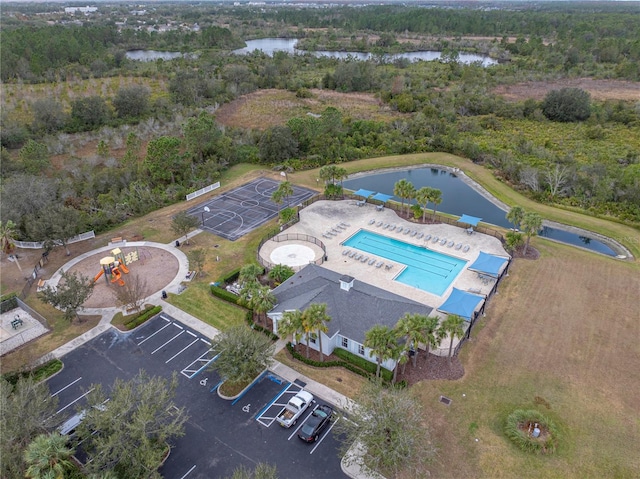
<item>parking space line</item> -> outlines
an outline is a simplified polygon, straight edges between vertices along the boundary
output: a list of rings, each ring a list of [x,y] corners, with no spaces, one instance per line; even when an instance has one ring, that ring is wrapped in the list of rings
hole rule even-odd
[[[184,329],[185,328],[181,325],[177,323],[172,323],[172,324],[180,329]]]
[[[294,383],[287,383],[281,391],[256,415],[256,421],[260,422],[263,426],[269,427],[275,421],[276,417],[268,417],[262,416],[269,408],[273,406],[276,402]],[[262,419],[271,420],[267,422],[262,422]]]
[[[173,337],[157,348],[152,352],[150,353],[153,354],[154,354],[172,341],[184,333],[184,330],[181,331]]]
[[[166,317],[164,314],[161,314],[160,317],[164,320],[170,323],[171,321],[171,319]]]
[[[306,422],[311,414],[308,414],[307,416],[298,426],[292,433],[289,437],[288,440],[291,440],[298,431]],[[319,406],[320,405],[316,403],[316,406],[312,409],[311,413],[316,410]]]
[[[208,345],[211,346],[211,342],[205,339],[201,338],[199,339]]]
[[[196,467],[196,465],[193,465],[183,476],[182,475],[180,479],[183,479],[187,477]]]
[[[82,379],[82,377],[77,378],[77,379],[70,383],[66,386],[52,394],[51,395],[50,397],[54,397],[66,389]]]
[[[172,323],[168,323],[150,336],[145,339],[136,345],[138,345],[139,346],[148,340],[152,338],[157,334],[170,325]]]
[[[56,415],[63,411],[77,402],[86,396],[94,390],[96,388],[91,388],[91,389],[79,397],[56,412],[55,415]]]
[[[186,332],[194,337],[196,337],[198,336],[194,333],[188,330]]]
[[[209,353],[213,351],[213,349],[209,349],[198,358],[182,370],[181,373],[189,379],[191,379],[201,372],[219,357],[219,353],[212,358],[205,358]],[[197,364],[205,361],[205,364],[196,370],[190,369],[192,367]],[[193,373],[194,373],[190,375],[187,373]]]
[[[309,453],[309,454],[313,454],[320,444],[328,435],[332,429],[337,423],[339,421],[340,417],[338,417],[330,426],[324,434],[316,443]]]
[[[165,364],[169,363],[172,360],[187,349],[194,344],[198,342],[198,340],[196,339],[177,353],[172,357],[166,361],[165,360]]]

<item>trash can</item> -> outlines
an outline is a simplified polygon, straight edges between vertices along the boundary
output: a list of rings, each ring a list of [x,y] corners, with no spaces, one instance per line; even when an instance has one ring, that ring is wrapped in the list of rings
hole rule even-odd
[[[178,247],[180,246],[180,243],[177,239],[175,242],[175,246]]]
[[[164,290],[162,290],[161,294],[163,299],[167,299],[168,296],[166,291]]]

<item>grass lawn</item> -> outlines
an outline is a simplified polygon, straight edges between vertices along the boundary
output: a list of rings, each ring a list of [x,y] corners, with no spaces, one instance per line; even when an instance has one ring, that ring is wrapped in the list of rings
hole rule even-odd
[[[494,177],[492,171],[467,159],[446,153],[426,153],[418,154],[391,156],[359,160],[340,164],[349,174],[386,168],[398,168],[428,164],[436,164],[460,168],[470,177],[480,184],[498,199],[509,205],[519,205],[528,210],[538,212],[543,218],[578,227],[605,235],[618,241],[629,249],[637,262],[640,262],[640,232],[636,228],[612,221],[583,214],[577,211],[571,211],[537,203],[527,198]],[[311,188],[317,189],[318,169],[294,173],[289,175],[290,180],[294,183]]]
[[[232,326],[243,323],[246,312],[245,309],[222,300],[211,295],[208,284],[200,282],[189,286],[186,291],[179,295],[170,294],[167,301],[173,305],[185,311],[219,330],[225,330]]]
[[[640,330],[637,311],[638,294],[640,290],[640,265],[618,261],[537,238],[533,244],[542,252],[538,261],[516,260],[496,296],[492,298],[480,328],[474,329],[473,340],[462,348],[461,357],[466,373],[462,380],[423,382],[413,388],[420,398],[440,449],[439,458],[432,471],[436,477],[536,478],[637,477],[640,470],[640,422],[638,414],[640,410],[640,348],[637,341]],[[539,457],[522,452],[510,443],[502,433],[507,415],[517,408],[535,408],[560,425],[562,438],[556,455]],[[454,400],[448,408],[437,401],[442,394]]]

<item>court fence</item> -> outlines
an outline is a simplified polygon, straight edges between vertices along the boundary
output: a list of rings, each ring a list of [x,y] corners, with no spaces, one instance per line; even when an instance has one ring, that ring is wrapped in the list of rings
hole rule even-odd
[[[190,193],[186,195],[186,201],[189,201],[193,199],[220,187],[220,182],[216,182],[198,190],[194,192]]]
[[[44,248],[44,242],[38,242],[14,241],[15,246],[19,248],[28,249],[39,249]],[[78,235],[73,237],[66,240],[66,244],[71,244],[89,239],[95,238],[95,233],[93,230]],[[53,246],[59,246],[63,245],[62,240],[56,240],[53,242]]]
[[[307,264],[314,264],[319,265],[323,264],[327,257],[326,245],[316,237],[304,234],[293,233],[289,234],[282,234],[276,233],[275,235],[263,238],[258,247],[257,259],[260,264],[268,270],[271,269],[277,265],[262,257],[260,253],[264,244],[270,241],[278,242],[291,241],[302,241],[311,243],[317,245],[322,249],[323,253],[319,259],[310,262]],[[303,268],[306,264],[293,267],[296,272]]]

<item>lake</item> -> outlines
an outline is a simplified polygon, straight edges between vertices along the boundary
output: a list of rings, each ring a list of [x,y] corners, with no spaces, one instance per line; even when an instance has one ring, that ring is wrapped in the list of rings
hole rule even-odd
[[[413,184],[416,190],[426,186],[437,188],[442,191],[442,202],[435,210],[458,216],[465,214],[482,218],[484,222],[507,228],[514,226],[506,220],[506,212],[477,191],[454,173],[448,170],[430,167],[405,170],[397,170],[360,176],[356,178],[344,180],[343,185],[345,189],[356,191],[361,188],[386,194],[393,195],[394,184],[401,179],[405,179]],[[559,228],[544,226],[539,235],[564,243],[585,248],[597,252],[611,256],[619,254],[606,244],[591,236],[584,236]],[[428,209],[433,209],[431,203]]]
[[[232,53],[239,54],[246,54],[258,50],[269,56],[273,56],[274,52],[279,51],[285,52],[289,54],[304,54],[308,53],[317,57],[322,57],[342,59],[353,58],[359,60],[367,60],[376,57],[374,54],[365,52],[321,51],[314,51],[296,50],[298,39],[275,38],[265,38],[246,41],[247,46],[241,49],[234,50]],[[429,61],[438,60],[441,56],[441,52],[437,51],[416,51],[397,54],[389,54],[381,55],[382,58],[388,61],[392,61],[396,59],[406,59],[412,62],[417,61]],[[459,62],[467,64],[478,62],[485,66],[496,65],[498,61],[485,55],[481,55],[465,53],[459,53]]]

